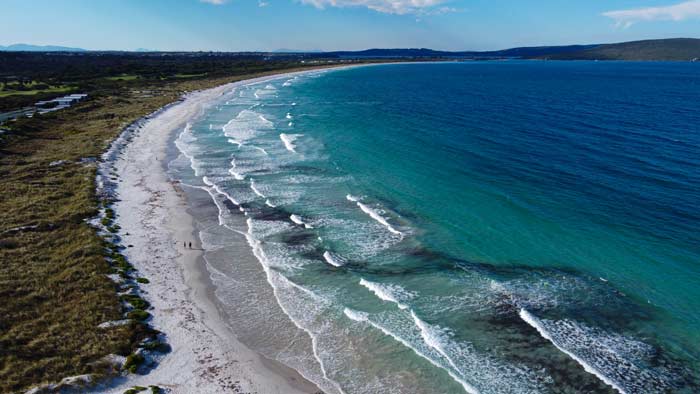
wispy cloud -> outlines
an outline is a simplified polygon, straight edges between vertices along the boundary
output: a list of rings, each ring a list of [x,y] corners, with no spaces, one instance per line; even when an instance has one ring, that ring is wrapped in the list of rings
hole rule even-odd
[[[258,6],[261,7],[266,7],[270,4],[268,2],[261,0],[258,1]]]
[[[448,12],[453,9],[445,7],[437,7],[448,0],[301,0],[302,3],[312,5],[320,9],[327,7],[337,7],[341,8],[348,7],[365,7],[378,12],[385,13],[402,15],[407,14],[416,14],[420,15],[436,13],[443,13]]]
[[[692,0],[679,3],[674,5],[633,9],[608,11],[603,13],[602,15],[616,20],[616,25],[627,28],[635,23],[645,21],[655,21],[659,20],[678,21],[694,18],[700,18],[700,0]]]
[[[227,2],[227,0],[200,0],[200,2],[212,4],[217,5],[221,5]]]

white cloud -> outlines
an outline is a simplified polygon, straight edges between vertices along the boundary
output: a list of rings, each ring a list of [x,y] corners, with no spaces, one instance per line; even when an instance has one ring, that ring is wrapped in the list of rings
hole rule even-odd
[[[207,3],[215,5],[220,5],[224,4],[227,0],[200,0],[200,2]]]
[[[268,2],[261,0],[258,1],[258,6],[261,7],[266,7],[270,4]]]
[[[448,0],[301,0],[302,3],[312,5],[317,8],[322,9],[328,6],[341,8],[348,7],[365,7],[378,12],[403,15],[404,14],[430,14],[438,10],[438,13],[444,13],[451,9],[444,7],[438,9],[437,6],[446,2]]]
[[[659,20],[678,21],[694,18],[700,18],[700,0],[692,0],[673,5],[633,9],[609,11],[601,15],[614,19],[616,22],[617,26],[622,26],[626,28],[637,22],[646,21],[655,21]]]

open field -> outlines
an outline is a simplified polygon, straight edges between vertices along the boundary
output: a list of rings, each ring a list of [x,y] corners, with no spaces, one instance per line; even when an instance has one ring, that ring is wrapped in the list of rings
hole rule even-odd
[[[36,81],[30,81],[32,82],[21,84],[17,82],[6,83],[0,82],[0,98],[17,95],[28,96],[33,96],[40,93],[53,94],[57,94],[70,92],[73,88],[69,86],[54,86]]]

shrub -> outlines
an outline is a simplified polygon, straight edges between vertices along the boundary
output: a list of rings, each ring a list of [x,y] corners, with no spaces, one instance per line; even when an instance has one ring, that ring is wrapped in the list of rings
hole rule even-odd
[[[139,386],[135,386],[125,391],[124,394],[136,394],[143,391],[147,389],[146,387]]]
[[[139,309],[135,309],[127,313],[127,318],[142,321],[147,319],[151,316],[150,315],[149,313],[143,310]]]
[[[150,385],[151,393],[154,394],[159,394],[163,393],[162,389],[160,387],[152,385],[151,387]]]
[[[0,240],[0,249],[13,249],[18,247],[19,246],[18,242],[11,240]]]
[[[120,296],[120,300],[127,302],[132,305],[135,309],[146,309],[151,305],[146,301],[144,300],[140,297],[136,295],[127,294],[125,295]]]
[[[127,355],[126,361],[124,365],[124,368],[128,371],[132,373],[137,373],[135,372],[139,369],[138,368],[145,360],[143,356],[139,354],[134,353],[128,356]]]
[[[150,281],[146,278],[140,277],[135,280],[139,283],[146,284],[150,283]]]
[[[155,341],[147,342],[139,346],[142,348],[146,350],[154,351],[162,353],[166,353],[170,352],[171,348],[169,344],[157,340]]]

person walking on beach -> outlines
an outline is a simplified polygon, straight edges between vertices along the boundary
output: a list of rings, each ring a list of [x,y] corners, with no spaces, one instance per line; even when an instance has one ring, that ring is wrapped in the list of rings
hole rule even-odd
[[[189,243],[189,247],[191,250],[192,246],[192,244],[190,241]]]
[[[187,244],[184,240],[183,242],[183,247],[186,248],[187,248]]]

